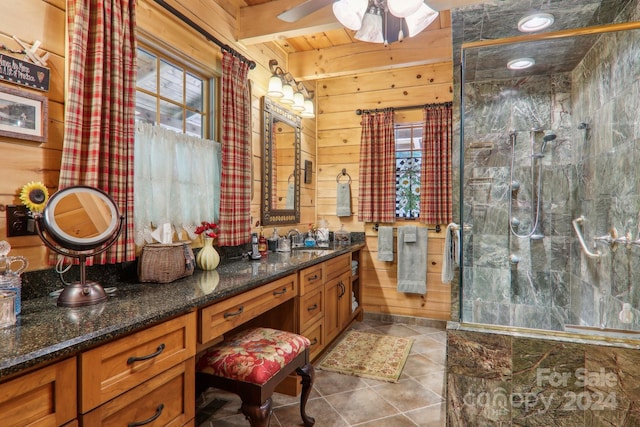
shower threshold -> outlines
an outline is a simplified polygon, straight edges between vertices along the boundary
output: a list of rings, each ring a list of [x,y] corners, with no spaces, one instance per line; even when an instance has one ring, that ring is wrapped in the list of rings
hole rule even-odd
[[[611,328],[604,328],[588,326],[567,324],[564,328],[565,332],[575,332],[584,334],[589,335],[607,337],[611,337],[613,336],[625,338],[640,338],[640,330],[631,330]]]

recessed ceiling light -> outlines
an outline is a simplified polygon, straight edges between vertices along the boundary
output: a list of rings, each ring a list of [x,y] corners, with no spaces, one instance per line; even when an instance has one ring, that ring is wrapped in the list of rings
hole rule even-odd
[[[507,67],[508,68],[512,70],[519,70],[528,68],[534,65],[536,61],[532,58],[517,58],[519,59],[515,59],[508,62]]]
[[[524,32],[534,32],[542,30],[547,28],[554,23],[554,15],[547,13],[533,13],[535,14],[528,15],[522,18],[518,23],[518,27],[519,31]]]

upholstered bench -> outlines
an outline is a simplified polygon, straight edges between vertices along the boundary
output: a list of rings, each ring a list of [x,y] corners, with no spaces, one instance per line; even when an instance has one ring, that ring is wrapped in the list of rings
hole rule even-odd
[[[305,427],[312,427],[316,420],[306,414],[305,408],[313,384],[315,373],[313,366],[309,362],[309,352],[310,342],[306,337],[293,333],[267,328],[253,328],[240,332],[208,349],[198,356],[196,364],[196,390],[197,396],[209,387],[214,387],[237,394],[242,400],[241,410],[253,427],[267,427],[272,413],[272,395],[276,386],[285,378],[295,371],[302,379],[302,389],[300,401],[300,413]]]

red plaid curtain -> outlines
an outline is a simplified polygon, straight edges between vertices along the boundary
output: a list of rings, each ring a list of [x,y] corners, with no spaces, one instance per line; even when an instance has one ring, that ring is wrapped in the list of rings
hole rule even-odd
[[[452,106],[449,102],[441,105],[425,107],[423,111],[424,120],[421,177],[420,221],[429,224],[447,224],[452,223]]]
[[[135,91],[136,75],[135,0],[67,0],[68,33],[70,50],[69,61],[68,97],[65,108],[64,142],[59,184],[60,189],[74,185],[86,185],[102,189],[112,197],[126,218],[124,228],[118,241],[106,252],[93,258],[93,264],[118,263],[135,259],[135,246],[133,238],[133,174]]]
[[[383,112],[379,112],[363,115],[361,124],[362,128],[360,150],[358,220],[364,222],[395,222],[395,203],[396,197],[395,174],[395,151],[394,118],[393,111],[389,110]]]
[[[247,77],[249,69],[249,65],[227,51],[223,51],[221,88],[222,92],[222,164],[220,210],[220,231],[218,240],[221,246],[231,246],[245,243],[250,240],[251,225],[250,221],[251,213],[250,209],[251,191],[251,111],[249,85]]]

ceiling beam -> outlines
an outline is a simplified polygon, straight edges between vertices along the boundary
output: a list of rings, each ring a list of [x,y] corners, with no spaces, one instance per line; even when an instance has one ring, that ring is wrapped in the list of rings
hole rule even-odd
[[[400,42],[392,43],[386,47],[381,44],[359,42],[322,49],[292,53],[288,56],[288,70],[298,80],[309,80],[400,68],[419,65],[452,61],[452,39],[451,26],[424,31],[413,37]]]
[[[277,39],[294,37],[336,29],[343,28],[333,14],[331,7],[325,7],[293,23],[289,23],[276,18],[281,13],[300,4],[301,0],[276,0],[254,6],[241,7],[238,16],[238,32],[237,37],[238,41],[246,45],[268,42]]]

